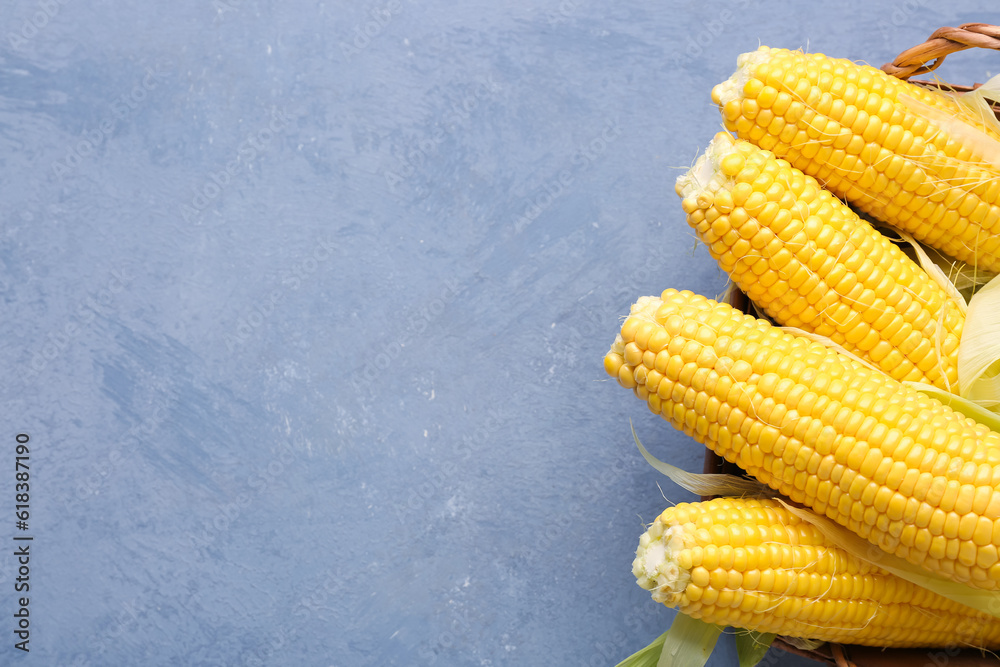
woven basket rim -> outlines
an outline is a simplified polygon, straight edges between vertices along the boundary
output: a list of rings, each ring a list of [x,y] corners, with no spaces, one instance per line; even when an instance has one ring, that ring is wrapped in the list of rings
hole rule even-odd
[[[971,48],[984,48],[1000,50],[1000,26],[984,23],[966,23],[956,27],[943,27],[938,29],[923,42],[900,53],[892,62],[884,64],[881,69],[888,74],[907,81],[911,76],[925,74],[937,69],[950,54]]]

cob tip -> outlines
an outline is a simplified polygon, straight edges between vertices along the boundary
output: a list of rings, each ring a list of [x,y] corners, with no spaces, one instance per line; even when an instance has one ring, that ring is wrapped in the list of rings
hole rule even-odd
[[[757,50],[741,54],[737,59],[737,67],[733,74],[726,80],[714,86],[711,92],[711,98],[718,106],[722,107],[730,101],[741,97],[744,86],[749,79],[751,71],[760,63],[766,60],[770,47],[761,45]]]
[[[632,569],[639,586],[652,592],[653,601],[676,607],[680,596],[685,590],[691,578],[690,572],[680,567],[675,558],[676,552],[684,548],[683,529],[679,526],[665,527],[659,518],[640,539]]]
[[[727,132],[718,132],[690,169],[676,179],[675,188],[677,195],[683,199],[693,196],[697,196],[716,191],[722,188],[723,171],[721,167],[722,161],[729,155],[733,153],[736,144],[734,138]]]

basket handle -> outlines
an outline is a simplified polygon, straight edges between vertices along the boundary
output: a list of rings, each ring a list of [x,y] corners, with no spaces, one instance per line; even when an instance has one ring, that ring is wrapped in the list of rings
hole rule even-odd
[[[904,80],[911,76],[930,72],[937,68],[949,54],[974,47],[988,48],[1000,50],[1000,26],[982,23],[966,23],[957,28],[943,27],[935,31],[924,43],[906,50],[890,63],[885,64],[880,68],[885,72]]]

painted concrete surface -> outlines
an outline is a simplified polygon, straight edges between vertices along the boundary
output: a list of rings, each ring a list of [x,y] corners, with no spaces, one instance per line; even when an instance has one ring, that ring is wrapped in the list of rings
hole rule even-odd
[[[672,183],[721,125],[708,91],[732,72],[737,55],[762,43],[820,51],[881,64],[942,26],[984,19],[979,3],[850,1],[835,10],[797,2],[485,2],[193,0],[147,3],[16,0],[3,6],[0,36],[0,366],[6,369],[0,475],[3,548],[0,552],[0,662],[6,665],[612,665],[663,632],[673,615],[636,586],[629,567],[640,532],[668,504],[692,498],[650,470],[630,443],[629,419],[657,456],[699,471],[703,452],[604,376],[601,361],[633,299],[671,286],[717,295],[726,282],[685,224]],[[18,546],[30,535],[29,654],[16,649]],[[949,58],[940,75],[955,82],[985,81],[1000,55],[970,52]],[[26,529],[15,527],[17,434],[27,435],[30,495]],[[734,665],[735,650],[727,637],[709,665]],[[806,661],[775,653],[768,664],[807,665]]]

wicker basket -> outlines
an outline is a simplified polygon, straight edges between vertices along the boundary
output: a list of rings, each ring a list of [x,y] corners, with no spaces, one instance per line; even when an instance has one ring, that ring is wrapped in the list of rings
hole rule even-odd
[[[851,645],[825,644],[814,650],[801,650],[778,637],[773,644],[776,648],[837,667],[903,667],[946,664],[950,667],[975,667],[998,664],[998,658],[972,649],[959,650],[953,647],[938,649],[883,649]],[[912,76],[925,74],[936,69],[949,54],[970,48],[977,47],[1000,50],[1000,26],[971,22],[955,28],[945,27],[934,32],[927,41],[900,54],[893,62],[883,65],[881,69],[887,73],[905,80]],[[710,450],[706,449],[704,473],[745,474],[736,465],[726,461]],[[724,300],[745,313],[752,307],[747,296],[733,286]],[[922,80],[910,80],[915,83],[965,92],[978,87],[978,83],[969,86]],[[993,105],[994,112],[1000,120],[1000,105]]]

